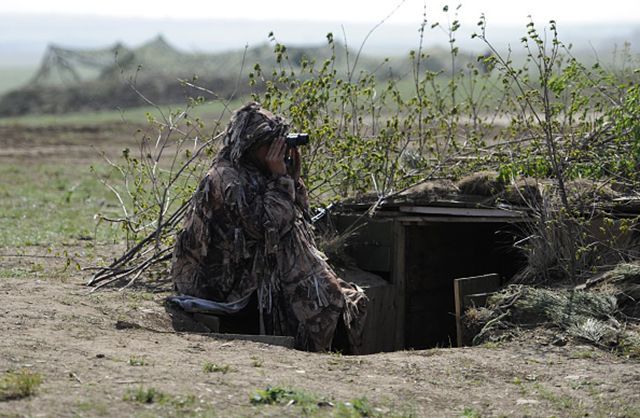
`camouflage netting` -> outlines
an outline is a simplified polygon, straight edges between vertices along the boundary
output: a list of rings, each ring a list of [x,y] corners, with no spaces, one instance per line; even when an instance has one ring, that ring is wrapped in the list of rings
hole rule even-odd
[[[246,81],[255,64],[259,64],[268,74],[280,65],[277,56],[272,51],[273,47],[267,43],[249,48],[222,52],[213,54],[183,51],[170,44],[163,36],[160,35],[137,47],[129,47],[120,43],[104,48],[94,49],[75,49],[54,45],[49,45],[34,76],[27,84],[0,96],[0,116],[17,116],[27,114],[58,114],[75,111],[128,108],[150,104],[140,96],[139,92],[156,105],[170,105],[201,96],[203,92],[179,81],[197,79],[196,85],[214,92],[218,98],[240,97],[263,91],[264,87],[261,83],[251,86]],[[307,58],[322,62],[331,56],[331,48],[319,46],[291,47],[287,49],[291,71],[299,71],[303,60]],[[348,55],[357,53],[336,42],[337,54],[335,58],[335,67],[339,74],[346,74],[349,69]],[[359,67],[366,72],[374,73],[381,67],[378,58],[361,55],[358,61]],[[394,73],[407,74],[409,63],[402,60],[393,60],[393,70],[379,75],[383,81]],[[434,71],[439,71],[444,67],[440,59],[431,56],[426,65]]]
[[[587,284],[576,288],[565,289],[551,288],[539,288],[523,285],[511,285],[490,297],[486,307],[471,307],[465,313],[465,325],[475,336],[472,343],[477,344],[508,339],[516,335],[523,329],[542,327],[553,331],[558,334],[589,343],[602,348],[619,350],[625,354],[640,357],[640,264],[621,264],[605,273],[596,277]]]
[[[636,263],[623,263],[618,265],[614,268],[598,276],[594,277],[587,282],[585,286],[586,288],[614,295],[618,303],[618,307],[621,313],[631,318],[640,318],[640,265],[637,261]]]

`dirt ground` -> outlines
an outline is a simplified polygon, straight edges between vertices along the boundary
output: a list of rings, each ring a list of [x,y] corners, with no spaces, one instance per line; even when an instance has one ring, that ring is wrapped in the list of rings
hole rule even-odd
[[[529,333],[516,341],[501,345],[469,348],[444,348],[421,351],[405,351],[362,356],[308,353],[246,341],[222,341],[203,335],[174,333],[162,305],[164,293],[112,290],[90,294],[79,276],[65,282],[54,278],[44,280],[0,279],[0,371],[29,369],[43,376],[43,383],[32,397],[0,403],[0,414],[10,416],[153,416],[162,415],[229,416],[300,416],[304,411],[297,405],[252,405],[249,398],[258,390],[276,386],[306,392],[319,401],[326,400],[334,403],[367,398],[373,413],[388,416],[640,416],[640,364],[588,346],[570,344],[561,348],[550,344],[550,336]],[[152,388],[167,395],[178,402],[143,403],[125,400],[127,394]],[[310,412],[321,415],[334,415],[336,407],[324,406]],[[206,362],[220,366],[221,371],[204,372]]]
[[[206,335],[174,332],[162,303],[168,293],[141,288],[122,291],[110,289],[93,293],[84,285],[88,272],[62,272],[63,258],[48,255],[44,247],[34,246],[19,249],[0,248],[0,259],[3,269],[44,264],[44,271],[35,276],[0,277],[0,373],[26,369],[42,376],[42,383],[31,397],[0,402],[0,416],[362,416],[470,417],[489,416],[589,416],[640,417],[640,362],[572,341],[563,346],[553,346],[554,332],[530,330],[511,342],[468,348],[443,348],[352,356],[329,353],[307,353],[254,342],[219,340]],[[50,161],[84,160],[96,156],[87,146],[109,138],[108,132],[88,133],[95,139],[83,142],[63,133],[45,131],[35,133],[13,127],[0,129],[0,164],[19,159]],[[269,387],[287,389],[302,396],[296,401],[285,401],[271,405],[250,402],[254,394]],[[106,258],[115,256],[122,247],[113,244],[96,250]],[[83,243],[72,251],[83,253]],[[108,144],[116,152],[120,144]]]

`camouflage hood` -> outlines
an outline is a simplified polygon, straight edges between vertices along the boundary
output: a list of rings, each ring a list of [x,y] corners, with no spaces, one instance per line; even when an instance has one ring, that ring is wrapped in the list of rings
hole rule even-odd
[[[218,159],[225,159],[231,161],[233,165],[238,165],[241,159],[248,149],[255,145],[268,142],[275,138],[286,134],[289,128],[289,126],[283,118],[261,108],[260,104],[256,102],[251,102],[234,112],[230,122],[226,129],[223,146],[218,155]]]

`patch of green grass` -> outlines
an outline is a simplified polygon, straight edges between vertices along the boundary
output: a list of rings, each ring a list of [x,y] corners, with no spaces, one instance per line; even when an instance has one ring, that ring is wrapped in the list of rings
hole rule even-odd
[[[264,390],[257,390],[255,394],[251,397],[250,402],[255,405],[264,404],[273,404],[282,402],[283,400],[298,399],[302,397],[307,397],[304,393],[299,391],[287,389],[277,386],[275,387],[268,387]]]
[[[143,366],[148,365],[148,364],[145,359],[141,358],[133,357],[131,357],[128,362],[130,366]]]
[[[597,396],[599,392],[598,387],[603,383],[593,381],[585,380],[575,381],[570,383],[570,387],[574,390],[580,390],[584,389],[589,392],[589,394],[593,396]]]
[[[178,410],[183,410],[189,408],[195,404],[197,399],[194,395],[178,396],[169,395],[152,387],[146,388],[141,386],[137,388],[128,390],[123,397],[123,400],[133,402],[144,404],[157,404],[165,406],[170,406]]]
[[[320,399],[316,396],[307,392],[293,389],[289,389],[276,386],[274,387],[268,387],[264,390],[257,390],[255,393],[250,399],[251,404],[256,405],[289,404],[289,403],[294,404],[302,409],[306,414],[315,411],[318,407],[318,403]]]
[[[263,366],[264,362],[264,360],[254,356],[251,357],[252,363],[250,364],[254,367],[259,368]]]
[[[0,379],[0,401],[4,401],[24,398],[33,395],[42,382],[42,376],[27,369],[23,369],[18,371],[10,371],[5,373]]]
[[[104,416],[110,415],[107,404],[100,401],[85,401],[77,404],[76,409],[80,411],[82,416],[91,414],[91,415]]]
[[[45,264],[32,258],[28,259],[19,257],[19,252],[12,257],[7,257],[7,259],[11,259],[14,261],[20,260],[20,264],[18,265],[4,267],[0,267],[0,277],[11,278],[27,278],[25,277],[36,278],[46,276],[47,273]],[[1,261],[3,257],[0,256]]]
[[[632,417],[640,417],[640,406],[634,405],[630,405],[622,404],[615,406],[615,411],[611,411],[610,409],[605,410],[602,412],[602,416],[607,415],[611,416]]]
[[[460,417],[467,418],[477,418],[482,417],[480,413],[474,409],[469,407],[465,407],[462,412],[461,411]]]
[[[578,413],[579,410],[575,404],[574,400],[570,397],[562,394],[557,394],[553,392],[549,389],[542,385],[536,383],[534,387],[539,397],[551,403],[555,407],[564,410],[571,410],[574,412]],[[585,416],[583,415],[575,415],[578,416]]]
[[[346,402],[337,404],[336,407],[334,416],[344,418],[372,417],[378,415],[378,414],[370,404],[366,398],[359,398]]]
[[[257,390],[250,398],[250,403],[255,406],[262,405],[285,405],[289,406],[293,405],[301,409],[301,414],[306,415],[313,414],[321,408],[334,408],[331,415],[342,418],[373,417],[381,415],[381,410],[373,407],[365,397],[353,399],[346,402],[332,402],[323,397],[305,391],[277,386],[273,387],[268,387],[264,390]]]
[[[145,388],[141,386],[135,389],[129,389],[123,397],[123,400],[132,402],[136,402],[145,404],[160,403],[165,402],[170,398],[166,394],[153,388]]]
[[[618,348],[618,352],[625,356],[633,358],[640,358],[640,335],[637,333],[627,331],[622,337],[619,343]]]
[[[0,228],[3,232],[0,236],[0,247],[9,247],[16,248],[36,245],[59,249],[59,244],[72,243],[81,240],[96,239],[100,242],[113,241],[119,236],[119,231],[112,227],[103,227],[96,229],[94,215],[99,212],[111,216],[118,214],[115,199],[90,170],[89,164],[81,165],[46,163],[48,164],[25,164],[9,163],[0,165],[0,214]],[[99,176],[107,176],[111,171],[104,166],[97,166],[97,171]],[[64,256],[64,254],[50,254]]]
[[[225,374],[232,370],[230,366],[228,365],[221,365],[214,363],[209,362],[205,362],[203,366],[203,371],[206,373],[210,373],[214,372],[221,373]]]
[[[184,396],[177,396],[167,397],[165,402],[177,409],[182,409],[189,408],[196,403],[197,399],[195,395],[188,395]]]
[[[528,391],[528,387],[523,380],[523,379],[518,376],[514,376],[510,383],[515,384],[518,389],[521,395],[525,395]]]
[[[577,350],[570,353],[569,358],[574,359],[591,359],[596,358],[598,357],[594,350],[590,350],[585,349],[581,350]]]
[[[33,274],[30,269],[22,267],[16,266],[17,267],[4,268],[0,268],[0,277],[7,278],[20,278],[33,277]]]

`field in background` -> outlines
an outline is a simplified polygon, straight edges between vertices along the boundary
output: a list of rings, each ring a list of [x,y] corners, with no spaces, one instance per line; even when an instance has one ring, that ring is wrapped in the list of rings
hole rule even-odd
[[[43,127],[50,126],[73,125],[96,125],[114,123],[147,124],[148,116],[158,119],[162,119],[162,114],[167,115],[180,109],[184,110],[187,106],[183,103],[170,106],[145,106],[116,110],[74,112],[58,115],[30,115],[0,118],[0,126],[20,125],[25,126],[39,126]],[[241,98],[226,102],[219,101],[206,103],[193,108],[189,112],[191,116],[212,123],[218,120],[220,114],[226,109],[233,111],[238,108],[248,99]]]
[[[132,144],[134,138],[135,124],[119,124],[50,126],[0,126],[0,202],[0,247],[8,248],[39,247],[54,250],[83,241],[112,242],[116,237],[103,228],[96,230],[94,215],[99,212],[112,216],[117,204],[115,197],[99,181],[114,174],[101,157],[103,152],[111,158],[116,158],[123,148]]]
[[[106,233],[104,228],[97,230],[93,216],[99,212],[113,212],[116,203],[106,188],[102,186],[90,170],[90,164],[86,162],[78,164],[22,162],[20,163],[3,163],[0,169],[1,182],[0,187],[0,214],[0,229],[4,232],[0,238],[0,246],[15,248],[34,246],[53,248],[88,240],[110,241],[116,237]],[[97,170],[104,172],[108,170],[105,166],[99,163]]]
[[[36,71],[36,67],[8,67],[0,66],[0,95],[1,95],[11,90],[21,87],[31,79]]]

